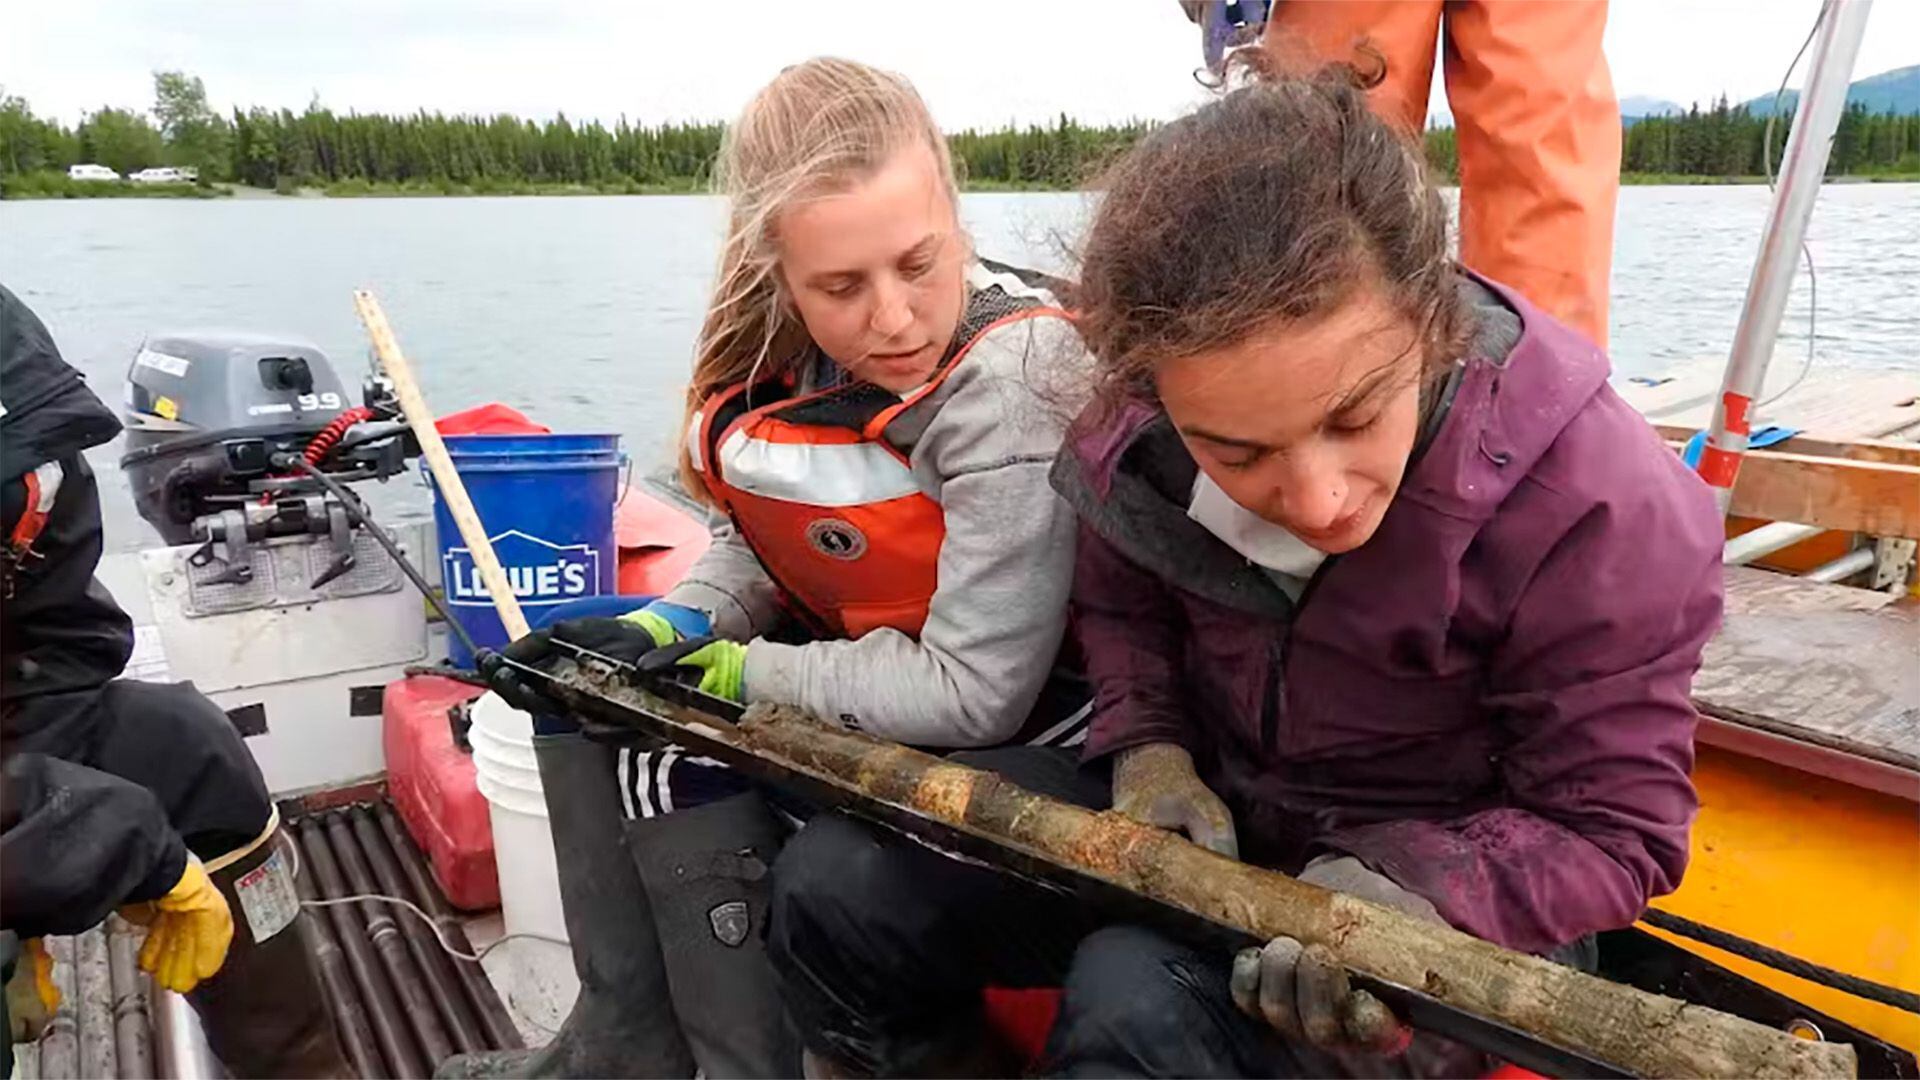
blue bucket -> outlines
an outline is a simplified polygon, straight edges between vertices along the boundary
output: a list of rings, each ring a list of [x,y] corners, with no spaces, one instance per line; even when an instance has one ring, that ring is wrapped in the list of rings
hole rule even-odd
[[[614,592],[617,572],[613,519],[622,465],[618,435],[549,434],[545,435],[465,435],[444,437],[450,456],[489,535],[492,546],[531,625],[541,625],[541,609]],[[480,647],[500,648],[508,639],[467,547],[437,490],[434,504],[444,589],[449,611]],[[456,635],[449,643],[449,659],[458,667],[472,667],[473,655]]]

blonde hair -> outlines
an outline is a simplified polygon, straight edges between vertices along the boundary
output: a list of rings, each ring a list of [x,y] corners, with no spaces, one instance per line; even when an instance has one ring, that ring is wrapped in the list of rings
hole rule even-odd
[[[901,76],[842,58],[815,58],[785,69],[753,98],[724,136],[715,173],[715,189],[729,199],[729,217],[714,290],[698,337],[679,447],[679,473],[689,493],[704,501],[711,501],[687,449],[695,415],[713,393],[739,382],[790,373],[806,356],[810,339],[778,273],[777,221],[781,212],[798,200],[842,188],[880,168],[894,152],[921,141],[934,153],[947,195],[957,204],[957,187],[947,144],[918,92]]]

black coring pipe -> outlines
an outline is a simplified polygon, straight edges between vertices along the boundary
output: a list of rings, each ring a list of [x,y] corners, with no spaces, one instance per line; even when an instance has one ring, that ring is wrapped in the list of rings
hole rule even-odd
[[[356,1074],[369,1080],[383,1075],[380,1053],[365,1007],[354,990],[353,977],[330,917],[323,908],[307,908],[296,918],[296,927],[305,948],[315,958],[341,1041]],[[319,896],[309,858],[298,859],[296,893],[302,901],[317,900]],[[296,829],[287,828],[289,843],[298,843]]]
[[[398,1004],[378,962],[372,956],[365,928],[351,904],[332,904],[322,908],[331,919],[359,987],[390,1075],[404,1078],[425,1077],[429,1072],[409,1033],[400,1025]],[[348,895],[323,825],[311,818],[301,822],[302,853],[311,866],[323,899],[337,899]]]
[[[413,965],[405,937],[396,921],[407,913],[390,903],[368,900],[358,904],[368,937],[393,986],[431,1071],[453,1053],[453,1047],[419,971]],[[333,811],[324,815],[325,825],[343,876],[354,894],[369,895],[380,892],[343,811]]]
[[[388,803],[375,803],[374,813],[412,889],[411,898],[432,916],[442,938],[458,950],[471,955],[474,951],[461,923],[433,883],[426,862]],[[516,1049],[524,1046],[523,1038],[478,962],[455,958],[454,967],[494,1046],[501,1049]]]
[[[411,912],[403,910],[392,912],[403,932],[412,959],[425,980],[426,988],[457,1049],[463,1053],[476,1053],[490,1049],[484,1033],[470,1008],[458,978],[431,927]],[[395,860],[368,809],[356,806],[345,811],[355,838],[381,893],[404,899],[408,893]]]

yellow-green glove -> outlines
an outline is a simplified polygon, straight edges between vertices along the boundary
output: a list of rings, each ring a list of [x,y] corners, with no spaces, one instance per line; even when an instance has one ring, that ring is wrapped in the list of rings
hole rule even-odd
[[[620,616],[619,621],[640,626],[650,635],[656,647],[663,647],[678,641],[681,636],[671,623],[659,614],[651,610],[643,608]]]
[[[744,667],[748,646],[734,641],[707,636],[660,647],[646,654],[637,665],[642,674],[659,675],[675,667],[692,667],[701,671],[698,689],[702,692],[738,703],[744,700]]]
[[[545,669],[554,661],[570,654],[566,649],[556,649],[554,644],[569,645],[630,665],[652,649],[679,640],[680,634],[668,620],[652,610],[643,609],[617,617],[596,616],[570,619],[530,632],[506,646],[499,655],[520,665]],[[534,714],[565,714],[566,707],[534,687],[521,682],[515,670],[488,657],[476,657],[491,689],[512,707]]]
[[[139,954],[139,966],[152,975],[160,986],[184,994],[217,972],[224,962],[234,933],[233,918],[226,899],[213,884],[198,858],[190,854],[181,878],[168,893],[148,905],[130,905],[121,911],[124,918],[148,924],[147,936]]]

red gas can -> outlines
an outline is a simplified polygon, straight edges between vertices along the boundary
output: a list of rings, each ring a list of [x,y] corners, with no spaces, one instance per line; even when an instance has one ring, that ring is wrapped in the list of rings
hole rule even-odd
[[[383,698],[383,737],[390,796],[408,830],[427,856],[440,887],[453,906],[474,911],[498,907],[500,898],[488,805],[477,789],[474,761],[453,743],[448,712],[452,707],[472,701],[484,692],[481,688],[435,676],[415,675],[388,683]]]

